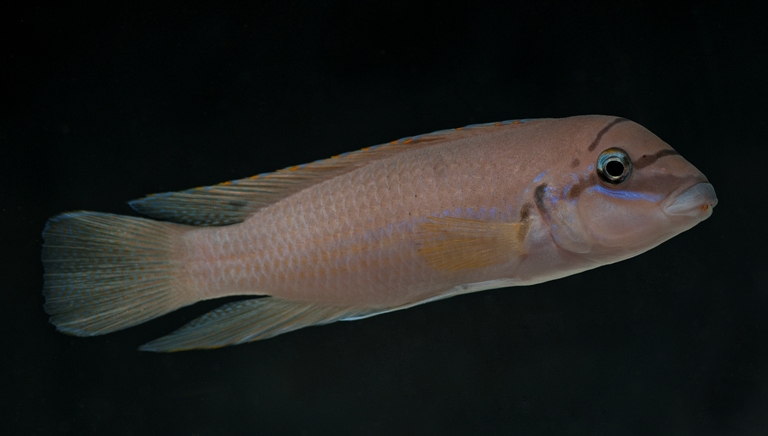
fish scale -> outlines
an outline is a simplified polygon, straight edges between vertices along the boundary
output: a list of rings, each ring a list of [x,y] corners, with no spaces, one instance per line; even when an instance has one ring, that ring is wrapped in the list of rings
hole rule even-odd
[[[438,210],[421,206],[430,195],[424,195],[418,200],[412,193],[415,180],[422,180],[421,191],[432,192],[439,197],[444,191],[433,177],[426,177],[422,174],[425,170],[398,157],[395,162],[382,162],[379,168],[352,173],[342,180],[337,179],[323,184],[318,194],[309,189],[304,196],[298,195],[293,201],[304,205],[306,210],[330,210],[328,203],[346,206],[336,209],[334,216],[324,216],[321,222],[328,225],[324,229],[307,230],[304,236],[323,241],[333,240],[338,245],[348,244],[355,246],[362,244],[359,232],[380,229],[399,224],[408,218],[409,214],[414,217],[425,217]],[[377,240],[379,244],[392,247],[392,249],[363,250],[363,256],[344,256],[349,263],[347,267],[354,270],[359,277],[349,283],[354,289],[345,289],[344,283],[337,283],[333,274],[324,278],[328,281],[319,281],[320,277],[312,277],[317,293],[327,295],[338,294],[342,302],[345,298],[345,294],[355,290],[369,288],[371,294],[386,296],[385,304],[404,304],[419,296],[404,295],[402,301],[391,301],[391,289],[403,288],[405,283],[412,283],[422,291],[431,292],[423,286],[430,281],[433,272],[423,266],[415,254],[413,241],[405,232],[392,235],[382,235]],[[371,288],[369,278],[364,275],[372,271],[397,278],[400,283],[385,283],[383,287],[389,287],[390,293],[381,289]],[[370,177],[383,181],[380,186],[368,186],[357,179]],[[366,260],[374,267],[365,270],[353,267]],[[292,283],[281,283],[276,286],[282,290],[290,288]],[[307,293],[307,287],[299,285],[294,287],[298,292]],[[285,229],[276,228],[272,234],[281,235],[286,233]],[[266,220],[272,210],[266,209],[262,218]],[[348,198],[347,204],[337,201],[337,197]],[[280,222],[280,211],[276,210],[275,221]],[[320,205],[312,205],[312,198],[317,198]],[[314,289],[305,298],[313,298]],[[418,163],[420,156],[413,158]],[[351,229],[357,229],[356,236]],[[421,283],[415,277],[420,277]]]
[[[171,334],[143,346],[142,350],[163,351],[217,347],[267,338],[307,326],[363,318],[469,292],[548,281],[638,255],[708,218],[718,200],[707,178],[666,143],[641,126],[623,118],[600,116],[578,117],[487,123],[415,136],[271,173],[180,192],[157,194],[131,202],[133,208],[157,220],[89,212],[68,213],[52,218],[44,230],[45,307],[59,331],[84,337],[127,328],[197,301],[235,295],[259,297],[224,305]]]

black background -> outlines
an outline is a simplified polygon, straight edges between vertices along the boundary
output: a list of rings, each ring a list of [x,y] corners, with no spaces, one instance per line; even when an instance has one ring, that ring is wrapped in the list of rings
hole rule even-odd
[[[34,4],[0,12],[0,136],[3,190],[0,217],[3,377],[0,429],[21,434],[750,434],[766,432],[768,421],[768,263],[766,259],[766,148],[768,105],[766,11],[740,2],[517,2],[457,3],[392,1],[265,2],[220,5],[183,2],[133,2],[129,5]],[[151,193],[207,185],[306,162],[411,135],[474,123],[519,118],[556,117],[594,113],[617,115],[636,120],[660,136],[709,177],[721,201],[708,221],[637,258],[543,285],[472,294],[366,320],[307,329],[261,342],[206,352],[155,354],[135,351],[138,346],[219,305],[203,302],[133,329],[97,338],[73,338],[56,332],[42,309],[41,231],[48,216],[77,209],[133,214],[125,202]]]

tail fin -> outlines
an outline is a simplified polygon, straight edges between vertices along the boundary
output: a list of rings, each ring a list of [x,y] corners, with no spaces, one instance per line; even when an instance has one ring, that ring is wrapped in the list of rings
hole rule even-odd
[[[45,271],[43,292],[46,299],[45,310],[51,317],[51,321],[60,331],[77,336],[94,336],[120,330],[149,320],[193,302],[185,301],[184,294],[176,289],[175,273],[177,266],[172,255],[172,244],[183,230],[181,225],[133,217],[91,212],[76,212],[59,215],[49,220],[43,233],[44,241],[42,256]]]

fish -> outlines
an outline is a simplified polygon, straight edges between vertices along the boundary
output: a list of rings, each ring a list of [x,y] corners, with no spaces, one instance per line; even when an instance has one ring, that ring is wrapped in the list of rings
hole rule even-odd
[[[215,348],[265,339],[308,326],[361,319],[467,293],[546,282],[637,256],[710,217],[718,199],[707,178],[668,144],[637,123],[621,117],[590,115],[555,119],[525,119],[479,124],[414,136],[305,164],[205,187],[150,195],[128,204],[150,218],[84,211],[64,213],[49,219],[43,232],[44,308],[59,331],[76,336],[101,335],[134,326],[196,302],[230,296],[251,296],[216,308],[167,335],[141,346],[139,350],[159,352]]]

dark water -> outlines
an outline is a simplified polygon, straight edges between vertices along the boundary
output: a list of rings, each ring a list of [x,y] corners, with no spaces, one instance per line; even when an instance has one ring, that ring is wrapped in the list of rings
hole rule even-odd
[[[2,11],[0,130],[3,190],[0,211],[4,377],[0,433],[9,434],[758,434],[768,428],[768,259],[765,254],[767,201],[765,176],[768,105],[766,10],[729,2],[605,3],[501,2],[489,7],[406,1],[330,2],[267,2],[217,6],[162,2],[131,6],[35,5]],[[556,117],[593,113],[620,115],[639,122],[663,138],[708,176],[721,200],[711,219],[640,257],[569,278],[532,287],[486,291],[362,321],[307,329],[262,342],[212,351],[161,355],[135,351],[138,346],[172,330],[219,303],[200,304],[124,332],[95,338],[72,338],[56,332],[42,310],[41,231],[49,215],[78,209],[133,214],[125,202],[150,193],[211,184],[313,160],[410,135],[469,124],[515,118]]]

